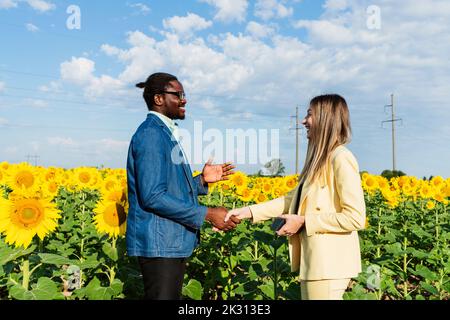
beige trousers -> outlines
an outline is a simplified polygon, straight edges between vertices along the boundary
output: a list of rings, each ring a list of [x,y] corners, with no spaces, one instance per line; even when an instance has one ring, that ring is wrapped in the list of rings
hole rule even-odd
[[[302,300],[343,300],[343,295],[348,286],[350,279],[332,279],[330,280],[303,280],[300,282],[301,292],[301,296]]]

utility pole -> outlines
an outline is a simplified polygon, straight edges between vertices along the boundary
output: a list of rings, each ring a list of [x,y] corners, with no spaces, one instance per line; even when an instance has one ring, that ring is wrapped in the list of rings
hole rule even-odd
[[[295,118],[295,127],[293,128],[289,128],[289,130],[295,130],[296,138],[296,151],[295,170],[295,174],[298,174],[298,168],[299,150],[299,130],[303,129],[300,126],[299,119],[299,115],[298,110],[299,108],[297,104],[296,109],[296,114],[295,116],[291,116],[291,118]]]
[[[391,94],[391,103],[390,105],[386,105],[385,108],[388,107],[392,108],[391,109],[391,120],[382,121],[382,124],[387,122],[391,122],[392,129],[392,155],[393,167],[393,171],[396,171],[396,164],[395,145],[395,122],[400,121],[402,121],[402,119],[396,119],[395,116],[394,98],[394,94]]]
[[[34,166],[37,166],[37,161],[40,157],[37,155],[31,155],[29,154],[26,156],[27,160],[27,164],[28,162],[31,166],[31,162],[30,159],[34,159]]]

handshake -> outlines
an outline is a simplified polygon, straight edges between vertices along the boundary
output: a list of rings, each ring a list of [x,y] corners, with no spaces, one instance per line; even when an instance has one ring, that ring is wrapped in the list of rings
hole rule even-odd
[[[232,215],[225,223],[225,219],[228,213],[228,211],[226,208],[222,207],[213,208],[209,207],[206,215],[205,220],[209,222],[213,225],[215,231],[216,230],[225,231],[229,231],[235,228],[242,221],[238,218]]]
[[[235,228],[240,223],[242,219],[247,219],[252,217],[251,211],[247,207],[236,209],[229,211],[223,207],[216,208],[208,208],[207,214],[205,220],[209,222],[213,225],[213,231],[229,231]]]

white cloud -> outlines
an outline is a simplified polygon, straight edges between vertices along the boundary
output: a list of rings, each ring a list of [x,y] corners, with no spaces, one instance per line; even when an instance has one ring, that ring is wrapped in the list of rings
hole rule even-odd
[[[327,0],[323,7],[328,10],[343,10],[347,8],[348,6],[348,1],[346,0]]]
[[[25,2],[35,10],[39,11],[40,12],[45,12],[56,9],[56,5],[48,1],[40,0],[0,0],[0,9],[7,9],[14,8],[18,7],[19,2]]]
[[[109,56],[119,55],[121,52],[121,50],[113,46],[107,44],[103,44],[101,47],[101,51],[102,51]]]
[[[254,37],[259,38],[263,38],[268,37],[274,34],[276,30],[272,27],[266,25],[260,24],[254,21],[250,21],[247,25],[246,30],[246,32],[253,36]]]
[[[176,16],[163,20],[163,27],[172,31],[181,36],[190,37],[196,31],[206,29],[212,26],[212,22],[208,21],[201,17],[197,15],[192,13],[188,13],[185,17]]]
[[[6,147],[5,149],[5,153],[11,156],[11,155],[15,155],[18,154],[19,148],[16,146],[9,146],[11,147]]]
[[[255,5],[255,16],[256,16],[264,20],[268,20],[274,18],[283,18],[291,16],[293,13],[293,8],[289,8],[283,5],[281,1],[273,0],[258,0]]]
[[[92,142],[92,144],[97,145],[102,150],[110,152],[111,151],[117,152],[121,152],[127,149],[129,145],[129,141],[116,140],[107,138],[103,139],[100,139],[102,140]]]
[[[281,35],[278,28],[254,22],[247,23],[245,33],[227,33],[198,37],[188,42],[182,42],[177,34],[166,32],[160,37],[154,38],[139,31],[129,32],[126,45],[118,47],[106,44],[102,47],[102,51],[118,60],[124,67],[118,76],[108,80],[130,85],[143,80],[151,73],[162,70],[175,74],[182,81],[188,96],[188,112],[228,119],[227,114],[239,114],[240,121],[250,117],[249,126],[285,127],[297,104],[304,109],[311,98],[318,94],[335,92],[343,95],[350,104],[355,135],[352,146],[367,158],[361,162],[361,169],[369,169],[373,172],[380,172],[388,166],[380,160],[382,152],[389,142],[388,130],[380,131],[380,122],[387,119],[383,113],[383,106],[389,103],[389,96],[393,91],[399,99],[397,113],[405,120],[422,109],[426,118],[433,117],[432,123],[437,124],[450,117],[448,105],[449,100],[450,66],[447,61],[450,48],[450,25],[443,1],[420,2],[424,12],[421,17],[411,4],[406,4],[400,11],[396,2],[384,0],[379,1],[383,21],[381,30],[369,30],[366,25],[366,5],[360,1],[347,0],[344,13],[344,2],[329,1],[323,15],[317,19],[296,21],[295,26],[306,30],[306,38]],[[89,59],[83,79],[88,79],[82,85],[89,88],[97,78],[94,74],[94,62]],[[419,127],[406,126],[399,131],[399,138],[418,136]],[[430,142],[430,134],[436,134],[441,125],[433,125],[423,133]],[[432,8],[433,4],[440,4],[442,11],[441,15]],[[406,173],[415,174],[405,168]]]
[[[32,107],[37,108],[46,108],[48,105],[49,104],[45,101],[38,99],[25,99],[25,104]]]
[[[348,29],[343,25],[326,20],[319,20],[315,21],[307,20],[300,20],[295,23],[293,27],[300,28],[304,28],[308,29],[310,37],[311,37],[316,41],[322,44],[337,44],[346,45],[351,43],[355,40],[353,30]]]
[[[102,75],[99,77],[94,76],[95,68],[95,62],[89,59],[82,57],[78,58],[72,57],[71,61],[67,61],[60,64],[60,72],[62,80],[84,87],[85,95],[92,98],[106,94],[104,93],[115,94],[123,93],[124,87],[123,82],[108,75]]]
[[[109,138],[79,141],[71,137],[64,137],[56,136],[54,137],[49,137],[46,139],[48,144],[58,148],[58,150],[65,150],[69,152],[75,152],[81,154],[89,154],[100,159],[94,159],[96,160],[100,160],[105,158],[112,154],[119,154],[121,155],[126,154],[129,145],[129,141],[118,140]]]
[[[148,6],[142,3],[135,3],[133,4],[128,4],[129,7],[133,8],[137,8],[141,14],[145,15],[149,13],[152,10]]]
[[[95,62],[91,60],[82,57],[80,58],[72,57],[70,62],[67,61],[62,63],[60,67],[60,71],[62,79],[79,85],[88,84],[92,82],[94,78],[93,72],[95,71]]]
[[[46,139],[48,140],[47,141],[50,145],[57,146],[65,146],[74,147],[79,145],[79,143],[75,142],[72,138],[58,137],[50,137]]]
[[[199,0],[200,2],[204,2],[217,8],[217,12],[213,19],[225,22],[230,22],[234,21],[241,22],[245,21],[246,14],[248,5],[248,0]]]
[[[16,8],[18,6],[17,1],[11,0],[0,0],[0,9],[5,9]]]
[[[60,83],[56,81],[52,81],[47,85],[43,85],[38,88],[40,91],[45,92],[57,92],[61,91],[61,83]]]
[[[28,23],[25,25],[27,30],[34,33],[35,32],[39,31],[39,28],[33,24],[32,23]]]
[[[27,0],[27,2],[32,8],[41,12],[44,12],[55,9],[57,7],[52,3],[47,1],[39,0]]]

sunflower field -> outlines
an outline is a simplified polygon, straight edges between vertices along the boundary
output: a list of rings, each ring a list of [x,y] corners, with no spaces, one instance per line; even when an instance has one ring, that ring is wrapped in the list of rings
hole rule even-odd
[[[128,209],[125,169],[102,169],[82,167],[72,169],[35,167],[26,163],[14,164],[1,162],[0,170],[0,299],[37,300],[82,300],[140,299],[143,291],[139,268],[135,258],[127,256],[125,245],[126,217]],[[362,182],[367,208],[366,229],[359,232],[362,252],[363,272],[353,280],[343,299],[378,299],[382,300],[419,299],[447,300],[450,296],[449,224],[448,207],[450,192],[450,178],[435,177],[429,180],[421,180],[409,175],[388,180],[380,176],[362,173]],[[246,220],[229,233],[213,232],[208,223],[203,226],[200,244],[188,262],[183,291],[184,299],[300,299],[300,290],[297,275],[290,272],[287,241],[270,230],[270,221],[253,225]],[[270,177],[249,176],[237,171],[230,180],[210,185],[209,195],[199,197],[201,203],[208,206],[223,206],[229,209],[266,201],[283,195],[295,188],[298,176]]]

